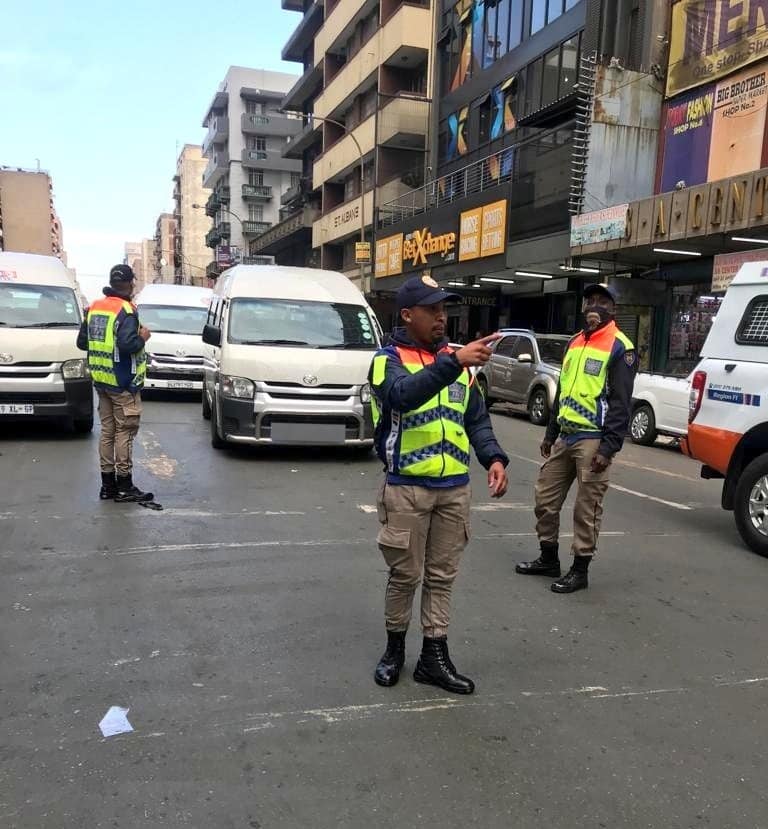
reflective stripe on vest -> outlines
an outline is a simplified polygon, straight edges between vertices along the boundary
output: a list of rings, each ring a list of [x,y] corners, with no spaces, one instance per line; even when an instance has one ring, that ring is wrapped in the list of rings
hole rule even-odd
[[[464,424],[473,379],[466,369],[456,380],[418,408],[405,413],[391,412],[391,433],[387,436],[385,449],[388,470],[393,473],[406,476],[439,477],[460,475],[468,472],[470,460],[469,443]],[[418,349],[395,347],[402,364],[410,373],[415,374],[434,362],[435,355]],[[387,354],[374,357],[371,379],[374,387],[380,386],[385,379]],[[380,422],[381,413],[374,397],[371,407],[375,426]],[[399,439],[399,454],[395,451]],[[451,353],[447,348],[441,353]]]
[[[606,390],[608,365],[617,338],[627,350],[635,349],[632,343],[612,322],[587,338],[582,332],[572,340],[565,355],[560,381],[560,392],[558,422],[563,433],[570,433],[584,431],[602,431],[607,410],[607,397]]]
[[[121,357],[116,340],[116,328],[119,315],[123,311],[127,314],[136,314],[131,303],[118,297],[106,297],[96,301],[89,307],[87,319],[88,325],[88,362],[93,382],[116,388],[121,388],[115,370],[115,364],[120,362]],[[143,348],[139,353],[131,356],[132,386],[139,388],[143,386],[146,373],[146,356]]]

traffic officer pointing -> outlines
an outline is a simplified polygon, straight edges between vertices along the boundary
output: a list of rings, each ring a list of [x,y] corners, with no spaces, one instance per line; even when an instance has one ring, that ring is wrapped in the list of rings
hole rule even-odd
[[[570,593],[588,587],[588,566],[596,552],[603,509],[603,499],[609,484],[609,469],[613,457],[621,449],[630,418],[631,400],[636,368],[636,354],[633,344],[618,328],[614,319],[616,303],[612,291],[606,286],[595,284],[585,288],[583,306],[585,328],[570,341],[565,356],[557,393],[544,440],[539,448],[544,461],[535,488],[536,529],[541,551],[539,558],[518,564],[515,571],[527,575],[560,576],[559,545],[560,510],[575,479],[579,484],[573,515],[574,535],[572,547],[573,564],[569,572],[550,586],[555,593]]]
[[[377,541],[390,572],[385,597],[387,647],[374,672],[377,684],[390,687],[398,681],[405,657],[405,637],[410,621],[415,590],[422,581],[421,604],[422,650],[413,679],[466,695],[475,690],[472,680],[459,674],[450,658],[447,645],[451,592],[462,552],[469,540],[471,496],[469,482],[470,445],[487,471],[491,497],[501,497],[507,489],[507,457],[496,440],[483,399],[468,368],[485,364],[492,353],[487,345],[500,335],[492,335],[454,351],[447,344],[445,302],[460,298],[441,289],[434,280],[427,276],[410,278],[397,293],[397,308],[404,327],[396,329],[389,344],[376,353],[369,373],[377,454],[385,465],[386,477],[377,502],[380,527]]]

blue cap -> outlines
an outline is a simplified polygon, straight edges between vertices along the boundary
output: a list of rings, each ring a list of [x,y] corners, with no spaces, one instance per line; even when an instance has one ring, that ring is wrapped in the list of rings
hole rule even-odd
[[[610,298],[615,304],[617,300],[615,291],[607,285],[597,283],[593,283],[585,287],[583,293],[584,298],[597,293],[600,293]]]
[[[461,295],[445,291],[431,276],[425,275],[410,278],[397,290],[396,301],[398,311],[404,308],[436,304],[440,302],[457,301],[461,300]]]

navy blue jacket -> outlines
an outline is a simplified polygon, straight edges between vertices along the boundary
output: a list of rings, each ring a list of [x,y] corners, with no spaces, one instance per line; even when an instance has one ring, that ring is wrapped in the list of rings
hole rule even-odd
[[[404,328],[397,328],[378,354],[387,353],[385,380],[377,387],[370,383],[381,414],[375,437],[375,446],[378,457],[387,465],[386,445],[392,426],[392,411],[405,413],[421,406],[443,389],[456,381],[463,371],[454,353],[436,353],[447,344],[447,340],[428,349],[416,343],[407,336]],[[464,429],[480,463],[487,469],[497,460],[507,467],[509,460],[495,437],[483,397],[474,381],[470,387],[469,403],[465,414]],[[468,484],[469,476],[465,474],[440,478],[397,475],[387,471],[387,483],[406,484],[437,488]],[[416,349],[435,356],[435,361],[414,374],[403,367],[395,346]],[[368,381],[373,381],[371,368]]]

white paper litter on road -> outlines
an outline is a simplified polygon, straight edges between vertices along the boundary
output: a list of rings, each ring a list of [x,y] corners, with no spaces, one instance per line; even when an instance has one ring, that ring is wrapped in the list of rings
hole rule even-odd
[[[128,708],[124,708],[117,706],[112,706],[100,722],[99,726],[104,737],[108,737],[123,733],[131,732],[134,730],[127,718]]]

